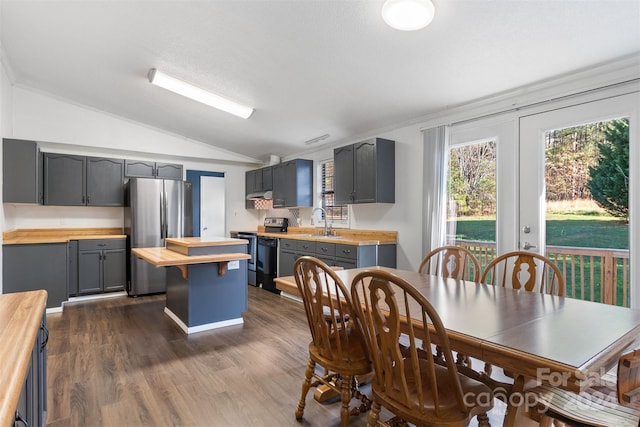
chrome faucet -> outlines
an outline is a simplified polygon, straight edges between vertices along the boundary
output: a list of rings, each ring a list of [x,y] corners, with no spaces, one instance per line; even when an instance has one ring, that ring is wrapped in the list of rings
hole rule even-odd
[[[324,235],[327,236],[329,235],[329,229],[327,225],[327,213],[325,209],[321,207],[319,207],[313,209],[311,217],[313,224],[313,216],[315,212],[315,211],[319,210],[323,213],[324,225]]]

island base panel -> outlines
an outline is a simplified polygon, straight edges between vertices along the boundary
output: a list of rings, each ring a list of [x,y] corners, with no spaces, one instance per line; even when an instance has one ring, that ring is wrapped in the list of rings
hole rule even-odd
[[[166,305],[168,310],[179,319],[188,328],[228,321],[241,318],[242,313],[247,310],[247,260],[241,260],[236,264],[239,268],[232,267],[224,270],[224,275],[220,275],[218,263],[194,264],[188,266],[188,278],[184,279],[180,269],[173,267],[167,267],[167,284]],[[219,327],[227,325],[221,323]]]

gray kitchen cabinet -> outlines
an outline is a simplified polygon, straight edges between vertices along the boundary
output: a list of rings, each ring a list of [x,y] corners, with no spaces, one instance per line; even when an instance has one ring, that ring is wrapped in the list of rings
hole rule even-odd
[[[86,204],[90,206],[124,206],[124,160],[98,157],[87,157],[86,190]]]
[[[46,325],[46,314],[43,314],[42,321],[34,343],[29,362],[27,374],[19,399],[15,414],[15,421],[14,426],[46,426],[46,412],[47,408],[46,401],[46,349],[48,338],[48,331]]]
[[[330,242],[292,239],[280,239],[279,245],[280,249],[278,271],[278,276],[282,277],[293,275],[293,267],[295,262],[299,257],[307,255],[318,258],[330,266],[338,266],[347,269],[374,266],[396,267],[396,244],[376,245],[348,245]]]
[[[8,293],[28,291],[43,289],[48,292],[47,307],[59,307],[68,299],[67,282],[68,273],[67,268],[67,242],[63,243],[48,243],[3,245],[3,292]]]
[[[125,177],[130,178],[155,178],[181,180],[183,179],[183,167],[181,164],[165,163],[149,161],[135,160],[126,159],[125,162]]]
[[[68,252],[67,256],[68,264],[68,294],[70,297],[74,296],[78,296],[78,240],[72,240],[68,242]]]
[[[37,142],[27,140],[3,139],[3,203],[32,203],[43,204],[42,173],[42,157]]]
[[[86,157],[73,155],[50,153],[43,153],[44,171],[44,205],[53,205],[80,206],[86,205]]]
[[[245,195],[247,196],[253,193],[260,193],[273,190],[273,166],[268,166],[260,169],[250,170],[245,173]],[[246,209],[254,208],[253,200],[246,200]]]
[[[379,203],[395,203],[395,141],[379,138],[375,138],[364,141],[334,149],[334,178],[335,200],[336,204]]]
[[[123,160],[98,157],[90,157],[52,153],[43,153],[44,169],[44,205],[80,206],[124,206],[123,165]]]
[[[126,279],[126,254],[125,248],[126,244],[125,239],[91,239],[78,241],[78,294],[82,295],[124,290]]]
[[[304,159],[295,159],[290,161],[278,164],[273,166],[273,208],[279,208],[312,206],[313,186],[313,161]]]

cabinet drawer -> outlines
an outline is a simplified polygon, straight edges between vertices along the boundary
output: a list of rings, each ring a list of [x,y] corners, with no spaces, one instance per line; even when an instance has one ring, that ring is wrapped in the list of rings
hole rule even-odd
[[[299,240],[297,241],[296,242],[296,250],[301,252],[305,252],[307,254],[311,254],[315,253],[316,242],[313,241]]]
[[[280,239],[280,249],[283,250],[296,250],[296,245],[297,241],[292,239]]]
[[[352,259],[357,259],[358,247],[356,246],[350,245],[336,244],[335,255],[336,257]]]
[[[334,257],[336,253],[336,244],[334,243],[330,243],[316,242],[316,246],[315,251],[319,258],[320,257]]]
[[[126,247],[126,243],[125,239],[89,239],[87,240],[79,240],[78,247],[78,251],[89,250],[98,250],[119,249],[123,249]]]

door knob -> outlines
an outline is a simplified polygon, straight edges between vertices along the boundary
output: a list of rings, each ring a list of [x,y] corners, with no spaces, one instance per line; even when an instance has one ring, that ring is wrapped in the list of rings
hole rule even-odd
[[[525,241],[522,246],[522,249],[527,250],[534,248],[535,248],[538,246],[532,245],[528,242]]]

